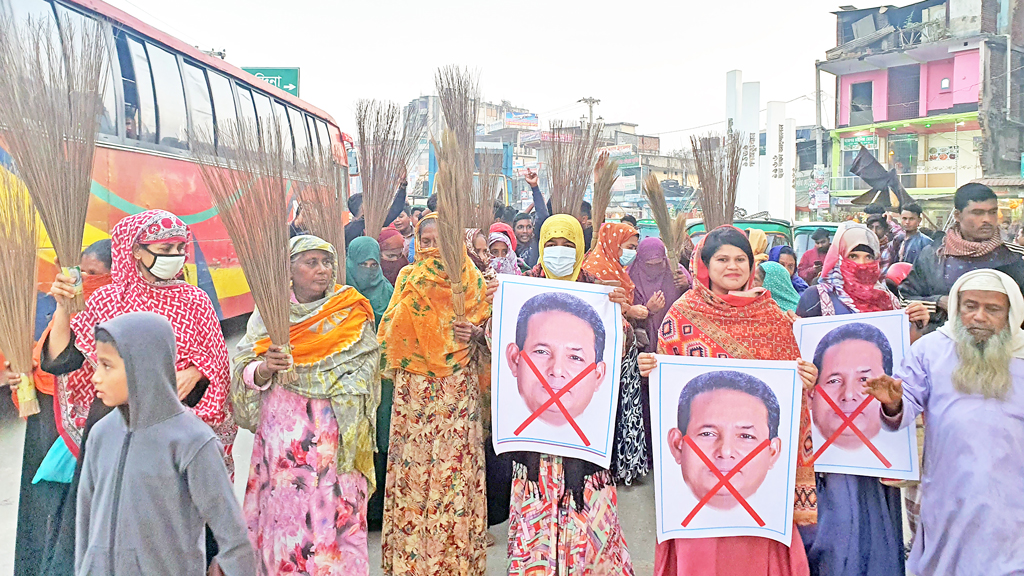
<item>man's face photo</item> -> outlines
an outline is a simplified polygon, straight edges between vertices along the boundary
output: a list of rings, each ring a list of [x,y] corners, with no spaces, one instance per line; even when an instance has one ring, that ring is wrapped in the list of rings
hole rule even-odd
[[[574,420],[585,411],[606,376],[606,365],[597,355],[596,335],[593,325],[572,313],[561,310],[545,310],[533,314],[528,318],[522,348],[514,342],[507,345],[506,354],[511,374],[517,379],[518,391],[532,415],[554,395],[564,388],[583,371],[596,363],[596,367],[592,370],[561,397],[560,401]],[[567,420],[556,403],[552,403],[538,418],[551,425],[566,425]],[[527,362],[527,357],[553,392],[548,392],[541,380]]]
[[[769,440],[768,447],[761,450],[728,481],[746,499],[755,494],[780,456],[782,446],[778,433],[779,407],[773,393],[757,379],[748,376],[749,381],[759,382],[763,389],[758,393],[762,396],[769,394],[774,405],[774,428],[766,399],[752,393],[728,387],[701,386],[707,389],[698,393],[689,401],[688,420],[685,431],[676,426],[669,430],[667,440],[673,458],[680,467],[683,479],[697,499],[701,499],[718,484],[719,480],[703,460],[684,439],[684,435],[689,437],[722,474],[726,475],[763,442]],[[707,505],[713,508],[724,510],[734,508],[739,502],[724,486],[716,492]],[[686,409],[683,399],[688,395],[685,386],[680,400],[679,417],[681,426],[686,417]],[[709,373],[690,382],[687,386],[695,386],[700,379],[724,373]],[[729,376],[718,376],[723,380]]]
[[[822,355],[817,384],[848,418],[868,396],[863,389],[868,380],[885,374],[883,353],[875,343],[860,339],[846,339],[827,347]],[[843,423],[843,419],[816,389],[812,395],[811,410],[813,423],[824,438],[829,439]],[[869,405],[853,420],[853,424],[869,439],[875,438],[881,429],[879,410],[876,406]],[[833,444],[845,450],[856,450],[866,445],[855,433],[852,427],[846,426]]]

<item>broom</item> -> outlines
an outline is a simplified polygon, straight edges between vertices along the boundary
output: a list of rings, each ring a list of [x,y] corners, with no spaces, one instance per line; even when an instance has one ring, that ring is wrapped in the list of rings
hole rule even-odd
[[[19,176],[24,183],[44,225],[64,274],[76,280],[77,296],[67,305],[72,315],[85,308],[79,263],[91,189],[95,136],[103,109],[102,78],[106,72],[103,58],[106,47],[98,22],[78,29],[64,16],[57,31],[49,21],[28,19],[23,25],[17,25],[10,17],[2,16],[0,23],[0,124]]]
[[[735,202],[742,157],[742,135],[738,132],[730,131],[725,135],[710,133],[703,137],[691,136],[695,167],[701,188],[700,203],[706,230],[710,231],[719,226],[732,223],[735,211]]]
[[[330,152],[322,152],[310,147],[306,149],[305,159],[299,169],[301,182],[295,183],[300,186],[299,197],[304,215],[304,220],[310,232],[332,244],[337,254],[336,270],[338,283],[346,284],[346,251],[344,228],[341,224],[347,207],[347,201],[343,178],[347,178],[347,170],[336,165]]]
[[[453,131],[447,130],[442,135],[441,143],[434,142],[438,166],[436,177],[438,217],[438,242],[441,260],[450,282],[453,296],[453,306],[457,322],[465,321],[465,288],[461,283],[462,272],[466,257],[465,236],[464,230],[470,218],[469,199],[470,187],[466,187],[464,179],[466,157]]]
[[[40,412],[35,386],[31,376],[32,368],[33,330],[35,318],[36,300],[37,236],[36,212],[24,188],[13,174],[0,165],[0,256],[5,264],[6,272],[0,275],[0,349],[10,363],[12,372],[21,373],[21,382],[17,388],[19,416],[26,417]]]
[[[470,227],[478,229],[486,236],[491,225],[494,220],[494,207],[497,200],[498,184],[498,170],[501,160],[501,154],[491,151],[486,151],[479,154],[479,170],[470,200],[471,210]]]
[[[215,207],[229,235],[256,304],[266,326],[271,342],[289,352],[290,310],[290,278],[289,237],[286,208],[287,198],[287,184],[284,173],[286,162],[281,136],[275,119],[271,119],[271,129],[260,132],[253,120],[242,122],[227,121],[220,123],[218,133],[220,144],[215,158],[201,157],[197,150],[213,150],[207,135],[200,133],[193,140],[191,148]],[[293,382],[297,376],[290,370],[277,375],[284,382]]]
[[[592,205],[594,229],[598,231],[606,218],[607,209],[610,203],[613,185],[617,178],[618,162],[613,160],[609,161],[608,153],[604,152],[599,155],[597,162]]]
[[[548,176],[550,187],[550,196],[551,210],[553,214],[568,214],[580,219],[581,209],[587,186],[591,180],[598,140],[601,130],[600,124],[591,124],[585,129],[581,129],[581,135],[576,135],[574,129],[567,127],[556,121],[551,124],[552,135]]]
[[[679,249],[681,245],[681,238],[677,238],[677,228],[676,223],[670,215],[663,189],[654,173],[649,173],[644,181],[643,190],[661,237],[665,245],[670,262],[679,263]]]
[[[423,129],[423,125],[418,116],[412,116],[403,123],[400,106],[390,102],[379,102],[372,100],[360,100],[357,104],[356,117],[359,139],[360,168],[363,186],[363,210],[366,235],[375,238],[379,235],[400,183],[405,174]]]

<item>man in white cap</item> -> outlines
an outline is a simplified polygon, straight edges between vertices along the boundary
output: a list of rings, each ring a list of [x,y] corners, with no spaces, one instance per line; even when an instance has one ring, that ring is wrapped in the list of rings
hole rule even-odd
[[[894,378],[884,376],[867,381],[867,388],[881,403],[883,425],[890,429],[912,426],[917,415],[923,413],[926,421],[925,460],[923,468],[921,514],[908,567],[917,576],[950,575],[1024,575],[1024,331],[1024,297],[1013,278],[995,270],[981,269],[962,275],[953,286],[948,298],[950,318],[939,330],[916,341]]]

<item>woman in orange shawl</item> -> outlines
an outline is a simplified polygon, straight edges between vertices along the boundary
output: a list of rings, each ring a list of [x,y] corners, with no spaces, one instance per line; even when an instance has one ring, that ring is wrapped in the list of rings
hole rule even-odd
[[[374,315],[370,302],[353,287],[336,284],[337,257],[333,245],[309,234],[291,238],[292,300],[290,314],[290,355],[271,343],[259,310],[253,313],[235,359],[230,398],[236,422],[256,434],[243,507],[251,540],[257,552],[260,574],[301,573],[335,576],[368,575],[367,501],[374,488],[375,415],[380,393],[379,350],[374,331]],[[282,370],[293,370],[295,381],[285,381],[274,376]]]
[[[384,375],[395,382],[382,531],[382,558],[385,575],[435,576],[439,574],[482,575],[486,568],[487,505],[485,491],[485,466],[475,352],[486,345],[482,326],[490,316],[489,287],[468,257],[463,259],[461,278],[465,293],[465,322],[456,321],[450,281],[439,254],[436,213],[421,219],[416,236],[416,261],[400,272],[392,299],[380,324],[378,338],[384,358]]]
[[[632,322],[643,322],[650,312],[647,307],[642,305],[622,306],[624,330],[624,346],[621,371],[613,457],[611,461],[611,469],[614,479],[630,485],[635,478],[647,475],[650,469],[650,456],[647,450],[646,436],[643,416],[645,399],[641,390],[641,380],[637,365],[637,360],[640,348]],[[633,302],[635,287],[625,267],[635,260],[640,233],[627,223],[605,223],[600,226],[595,247],[584,260],[583,269],[605,283],[614,283],[624,289],[628,302]],[[664,297],[660,304],[664,307]]]
[[[694,276],[693,287],[672,305],[659,331],[659,353],[719,358],[728,357],[767,360],[799,360],[800,373],[806,387],[817,379],[817,371],[813,365],[801,360],[790,319],[763,288],[749,290],[755,257],[745,233],[731,226],[720,226],[704,237],[691,260]],[[752,536],[668,540],[657,545],[655,559],[655,576],[808,576],[808,562],[799,531],[793,529],[793,539],[789,547],[774,540]],[[800,432],[794,518],[796,525],[810,525],[817,522],[814,468],[806,463],[811,455],[810,419],[806,393],[801,408]],[[640,370],[645,376],[658,365],[653,354],[640,354]]]

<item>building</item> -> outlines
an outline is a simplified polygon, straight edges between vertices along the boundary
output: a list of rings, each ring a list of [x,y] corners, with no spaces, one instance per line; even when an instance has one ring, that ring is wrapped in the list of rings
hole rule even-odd
[[[1024,75],[1019,47],[1024,41],[1024,11],[1020,0],[927,0],[901,7],[888,5],[864,9],[846,7],[837,14],[837,46],[826,52],[826,60],[817,62],[817,70],[835,75],[836,90],[835,129],[831,131],[833,207],[872,188],[848,171],[861,146],[868,147],[883,166],[895,170],[906,190],[940,218],[951,208],[951,196],[957,187],[972,181],[1002,182],[997,191],[1002,195],[1017,197],[1024,183],[1021,179],[1021,107],[1020,90]],[[1007,62],[1007,42],[1012,37],[1013,57]]]

